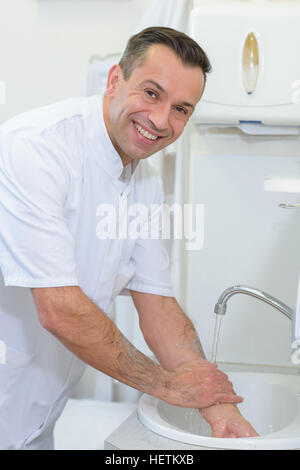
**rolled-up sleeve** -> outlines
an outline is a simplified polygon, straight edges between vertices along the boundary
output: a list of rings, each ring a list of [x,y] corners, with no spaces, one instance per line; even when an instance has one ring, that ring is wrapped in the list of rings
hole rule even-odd
[[[63,157],[55,147],[41,136],[7,135],[1,134],[0,139],[0,264],[5,286],[38,287],[51,287],[67,285],[78,285],[74,255],[74,242],[66,222],[64,214],[64,202],[67,195],[68,185],[68,174],[63,164]]]
[[[152,205],[153,210],[149,211],[150,215],[147,221],[147,228],[143,231],[148,233],[146,238],[141,237],[137,240],[135,246],[131,259],[135,270],[135,274],[127,286],[127,289],[141,292],[174,297],[174,291],[169,268],[169,257],[162,238],[162,212],[161,207],[164,201],[164,195],[161,181],[156,175],[155,182],[156,187],[155,196]],[[151,228],[154,229],[151,233]]]
[[[131,281],[128,283],[127,288],[133,290],[141,292],[174,297],[173,285],[171,279],[169,269],[169,258],[166,249],[161,240],[139,240],[136,245],[135,250],[132,257],[132,261],[135,269],[135,274]]]

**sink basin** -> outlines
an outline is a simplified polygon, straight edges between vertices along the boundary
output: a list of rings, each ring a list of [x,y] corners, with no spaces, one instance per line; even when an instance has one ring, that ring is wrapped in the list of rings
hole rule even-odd
[[[249,367],[233,365],[230,372],[227,367],[219,365],[220,369],[226,372],[234,386],[236,393],[244,398],[244,402],[238,405],[239,409],[245,418],[249,421],[259,434],[257,438],[211,438],[211,428],[196,409],[191,409],[173,406],[147,395],[141,397],[138,408],[138,416],[143,425],[152,431],[162,436],[187,444],[216,449],[259,449],[263,450],[274,449],[300,449],[300,379],[295,369],[282,367],[275,371],[273,367],[263,366],[255,366]]]

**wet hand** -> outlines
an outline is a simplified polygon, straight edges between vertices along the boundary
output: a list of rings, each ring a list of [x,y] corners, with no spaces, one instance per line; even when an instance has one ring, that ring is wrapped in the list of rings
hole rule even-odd
[[[232,384],[228,379],[228,376],[219,370],[215,364],[205,360],[195,360],[183,363],[173,371],[168,371],[164,386],[166,390],[166,395],[163,399],[171,404],[185,407],[196,408],[204,408],[219,403],[238,403],[244,400],[235,394]]]
[[[206,419],[211,426],[212,430],[212,437],[225,438],[236,438],[257,437],[258,434],[248,421],[243,417],[236,406],[231,404],[222,404],[209,407],[208,408],[199,410],[204,418]]]

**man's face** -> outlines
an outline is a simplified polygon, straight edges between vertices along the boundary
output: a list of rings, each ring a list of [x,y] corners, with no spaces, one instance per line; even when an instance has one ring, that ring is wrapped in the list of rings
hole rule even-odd
[[[107,129],[113,144],[125,165],[133,159],[143,159],[166,147],[177,139],[181,134],[203,92],[204,86],[204,74],[199,67],[186,67],[169,48],[163,45],[153,45],[148,50],[145,62],[140,66],[136,67],[127,81],[124,80],[121,68],[117,65],[110,70],[104,103],[104,117]]]

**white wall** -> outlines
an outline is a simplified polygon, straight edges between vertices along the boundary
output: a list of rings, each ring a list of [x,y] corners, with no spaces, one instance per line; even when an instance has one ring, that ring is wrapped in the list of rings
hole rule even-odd
[[[0,104],[0,123],[16,114],[25,110],[77,95],[83,77],[86,71],[89,58],[94,54],[105,55],[122,51],[127,40],[134,30],[150,0],[11,0],[0,0],[0,79],[6,83],[6,104]]]

